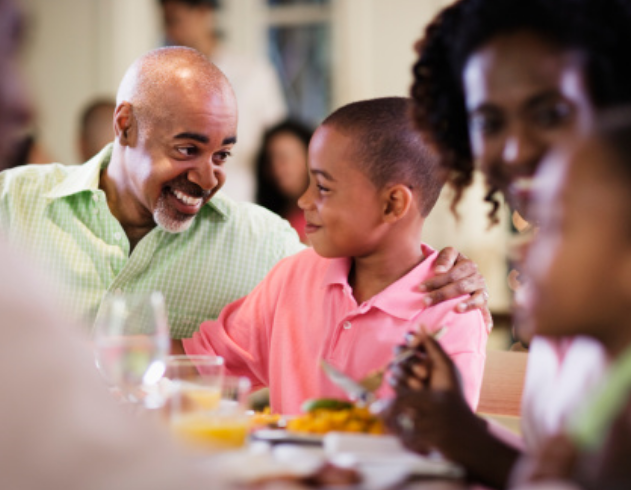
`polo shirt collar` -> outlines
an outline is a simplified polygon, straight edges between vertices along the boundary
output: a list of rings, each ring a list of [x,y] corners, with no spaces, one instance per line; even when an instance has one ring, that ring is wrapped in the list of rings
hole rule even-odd
[[[96,155],[67,176],[63,181],[44,195],[44,197],[53,200],[67,197],[87,191],[94,191],[99,189],[100,175],[102,170],[108,166],[112,155],[113,143],[107,145]],[[219,191],[206,205],[213,209],[223,220],[228,220],[230,213],[230,201]]]
[[[422,249],[425,259],[418,265],[404,276],[364,303],[367,308],[375,307],[394,317],[408,321],[415,317],[420,311],[426,308],[423,299],[426,294],[419,291],[419,285],[424,281],[433,276],[433,266],[438,253],[427,245],[421,244]],[[329,260],[329,265],[323,279],[323,287],[338,284],[350,290],[348,282],[348,274],[350,270],[351,258],[335,258]]]

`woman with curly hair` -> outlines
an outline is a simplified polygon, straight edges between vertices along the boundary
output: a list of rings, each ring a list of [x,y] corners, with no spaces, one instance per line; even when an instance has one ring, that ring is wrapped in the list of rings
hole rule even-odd
[[[493,204],[490,216],[494,220],[499,206],[496,195],[499,190],[512,207],[527,217],[532,177],[546,155],[566,139],[589,131],[599,110],[631,102],[631,3],[623,0],[461,0],[442,10],[427,28],[424,38],[417,44],[418,59],[414,67],[414,118],[417,125],[438,151],[450,183],[455,188],[454,207],[471,181],[474,168],[483,171],[488,187],[487,200]],[[430,363],[414,359],[399,367],[394,376],[401,391],[390,412],[390,424],[410,448],[423,452],[433,448],[464,465],[473,477],[495,487],[504,488],[521,451],[497,438],[487,424],[466,407],[458,390],[455,369],[441,354],[440,346],[429,339],[422,340]],[[522,430],[528,452],[536,452],[547,438],[558,431],[568,415],[581,403],[586,391],[598,381],[605,363],[601,348],[592,341],[577,338],[560,343],[535,337],[531,344],[522,407]]]

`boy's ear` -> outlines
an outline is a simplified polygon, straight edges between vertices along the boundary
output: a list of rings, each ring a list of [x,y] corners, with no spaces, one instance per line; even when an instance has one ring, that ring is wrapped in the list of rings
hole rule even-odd
[[[408,187],[402,184],[399,184],[389,187],[384,190],[384,222],[393,223],[404,217],[409,211],[413,203],[414,196],[412,190]]]
[[[134,116],[132,106],[129,102],[123,102],[115,108],[114,119],[114,129],[115,137],[121,146],[132,146],[134,145],[137,133],[137,122]]]

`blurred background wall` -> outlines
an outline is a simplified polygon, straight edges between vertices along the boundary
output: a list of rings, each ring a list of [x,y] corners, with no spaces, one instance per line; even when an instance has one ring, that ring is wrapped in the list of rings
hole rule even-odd
[[[450,2],[444,0],[223,0],[217,24],[227,46],[234,52],[249,56],[265,56],[273,62],[281,78],[290,113],[316,125],[329,111],[354,100],[389,95],[407,95],[412,78],[411,67],[414,60],[413,44],[422,34],[424,27],[440,8]],[[80,163],[77,147],[78,118],[81,108],[94,97],[113,96],[124,71],[138,55],[165,43],[157,0],[23,0],[31,26],[25,57],[25,70],[38,111],[37,134],[40,141],[56,161],[71,164]],[[491,295],[491,308],[498,313],[508,311],[509,295],[506,285],[506,260],[504,256],[509,229],[507,221],[487,232],[486,207],[482,202],[483,186],[479,180],[460,207],[461,219],[458,226],[448,209],[450,193],[446,190],[427,224],[424,240],[436,248],[452,245],[476,261],[486,276]]]

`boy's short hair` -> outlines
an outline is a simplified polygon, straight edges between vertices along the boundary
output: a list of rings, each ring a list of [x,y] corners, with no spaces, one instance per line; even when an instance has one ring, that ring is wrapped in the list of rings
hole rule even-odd
[[[438,157],[423,140],[418,130],[414,127],[411,117],[412,103],[411,99],[400,97],[388,97],[355,102],[342,107],[334,112],[323,121],[322,125],[333,127],[343,133],[351,134],[354,139],[356,162],[374,184],[380,189],[388,185],[403,184],[411,188],[417,197],[420,212],[423,217],[427,216],[435,205],[445,181],[444,172],[440,169]]]

